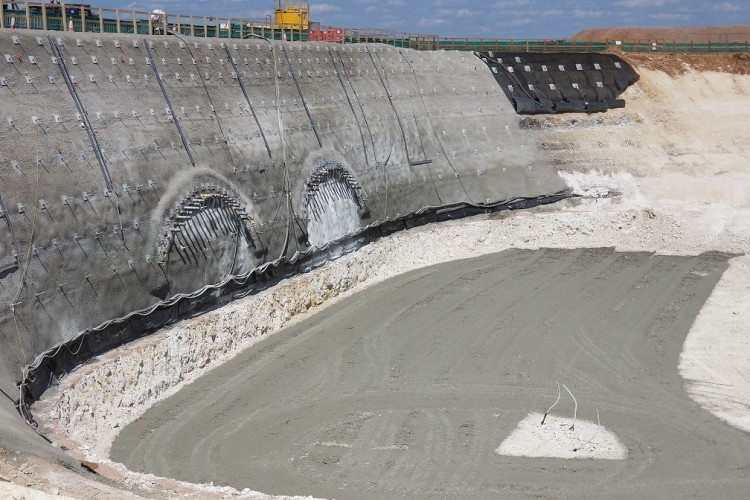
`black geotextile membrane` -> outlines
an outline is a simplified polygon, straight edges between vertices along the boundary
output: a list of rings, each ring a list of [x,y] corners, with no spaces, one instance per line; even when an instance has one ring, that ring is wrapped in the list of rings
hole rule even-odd
[[[522,52],[490,52],[477,52],[478,57],[486,63],[518,114],[545,114],[575,112],[601,112],[610,109],[624,107],[625,103],[619,96],[629,86],[639,79],[637,72],[626,62],[616,55],[596,53],[544,53]]]

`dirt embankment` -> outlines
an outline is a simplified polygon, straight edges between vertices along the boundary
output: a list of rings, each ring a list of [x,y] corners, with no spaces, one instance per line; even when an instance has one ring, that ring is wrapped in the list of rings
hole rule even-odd
[[[646,28],[598,28],[582,30],[569,39],[573,41],[595,41],[618,40],[625,42],[660,41],[675,42],[713,43],[744,42],[750,40],[750,25],[738,25],[734,26],[690,27],[662,28],[658,27]]]
[[[691,70],[702,72],[713,72],[746,75],[750,74],[750,54],[744,52],[732,54],[679,54],[667,53],[625,54],[626,53],[617,53],[635,67],[661,71],[673,77],[685,74]]]

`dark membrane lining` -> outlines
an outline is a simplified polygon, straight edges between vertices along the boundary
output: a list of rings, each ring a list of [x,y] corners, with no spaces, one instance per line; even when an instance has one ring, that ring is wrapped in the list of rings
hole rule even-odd
[[[487,64],[501,88],[513,105],[518,114],[546,114],[580,112],[590,113],[625,107],[624,101],[618,96],[639,79],[639,74],[626,62],[616,55],[589,53],[576,54],[554,53],[496,52],[480,52],[476,55]]]
[[[258,268],[242,276],[231,276],[221,283],[207,286],[189,295],[181,295],[160,303],[146,310],[134,312],[83,332],[43,353],[25,370],[20,389],[19,411],[28,421],[34,422],[29,406],[37,401],[46,390],[64,375],[83,363],[112,349],[149,334],[167,325],[214,310],[234,300],[257,293],[273,286],[283,279],[317,268],[329,261],[356,250],[366,244],[397,231],[432,223],[499,211],[522,209],[556,202],[571,196],[567,191],[534,198],[516,198],[485,205],[477,205],[462,203],[451,206],[429,207],[419,212],[395,219],[375,223],[354,235],[331,243],[319,251],[301,253],[291,259],[283,258]]]

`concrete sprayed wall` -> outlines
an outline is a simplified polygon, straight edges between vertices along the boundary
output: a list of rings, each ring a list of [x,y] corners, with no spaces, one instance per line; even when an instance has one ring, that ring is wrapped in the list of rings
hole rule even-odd
[[[476,207],[558,194],[565,188],[534,130],[522,130],[517,115],[486,66],[471,53],[410,51],[379,45],[351,45],[201,39],[23,31],[0,33],[0,387],[13,400],[23,370],[39,355],[104,322],[248,272],[270,262],[324,245],[366,227],[434,207],[466,203]],[[7,400],[2,412],[14,411]]]
[[[382,46],[270,43],[260,39],[224,44],[215,40],[137,37],[25,32],[0,37],[3,115],[0,195],[5,209],[2,231],[2,333],[11,348],[2,350],[3,385],[7,391],[31,357],[80,331],[173,295],[188,292],[314,244],[320,245],[366,225],[433,206],[469,201],[477,204],[556,193],[564,186],[542,159],[533,135],[519,130],[518,119],[484,65],[470,53],[419,53]]]

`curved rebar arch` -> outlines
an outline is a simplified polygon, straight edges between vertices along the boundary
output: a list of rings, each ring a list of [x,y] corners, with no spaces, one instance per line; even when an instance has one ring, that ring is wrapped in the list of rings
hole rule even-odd
[[[305,218],[318,218],[320,212],[325,209],[325,202],[332,196],[342,199],[351,199],[357,206],[359,210],[363,210],[365,206],[365,199],[362,193],[362,188],[348,169],[338,162],[324,162],[313,171],[305,185],[302,208]]]
[[[223,188],[212,185],[204,185],[190,192],[169,212],[159,247],[160,263],[167,263],[171,252],[175,249],[183,260],[191,260],[181,252],[193,247],[195,242],[219,237],[219,232],[224,236],[235,233],[237,246],[242,238],[253,248],[257,248],[249,225],[252,218],[247,209],[234,194]]]

